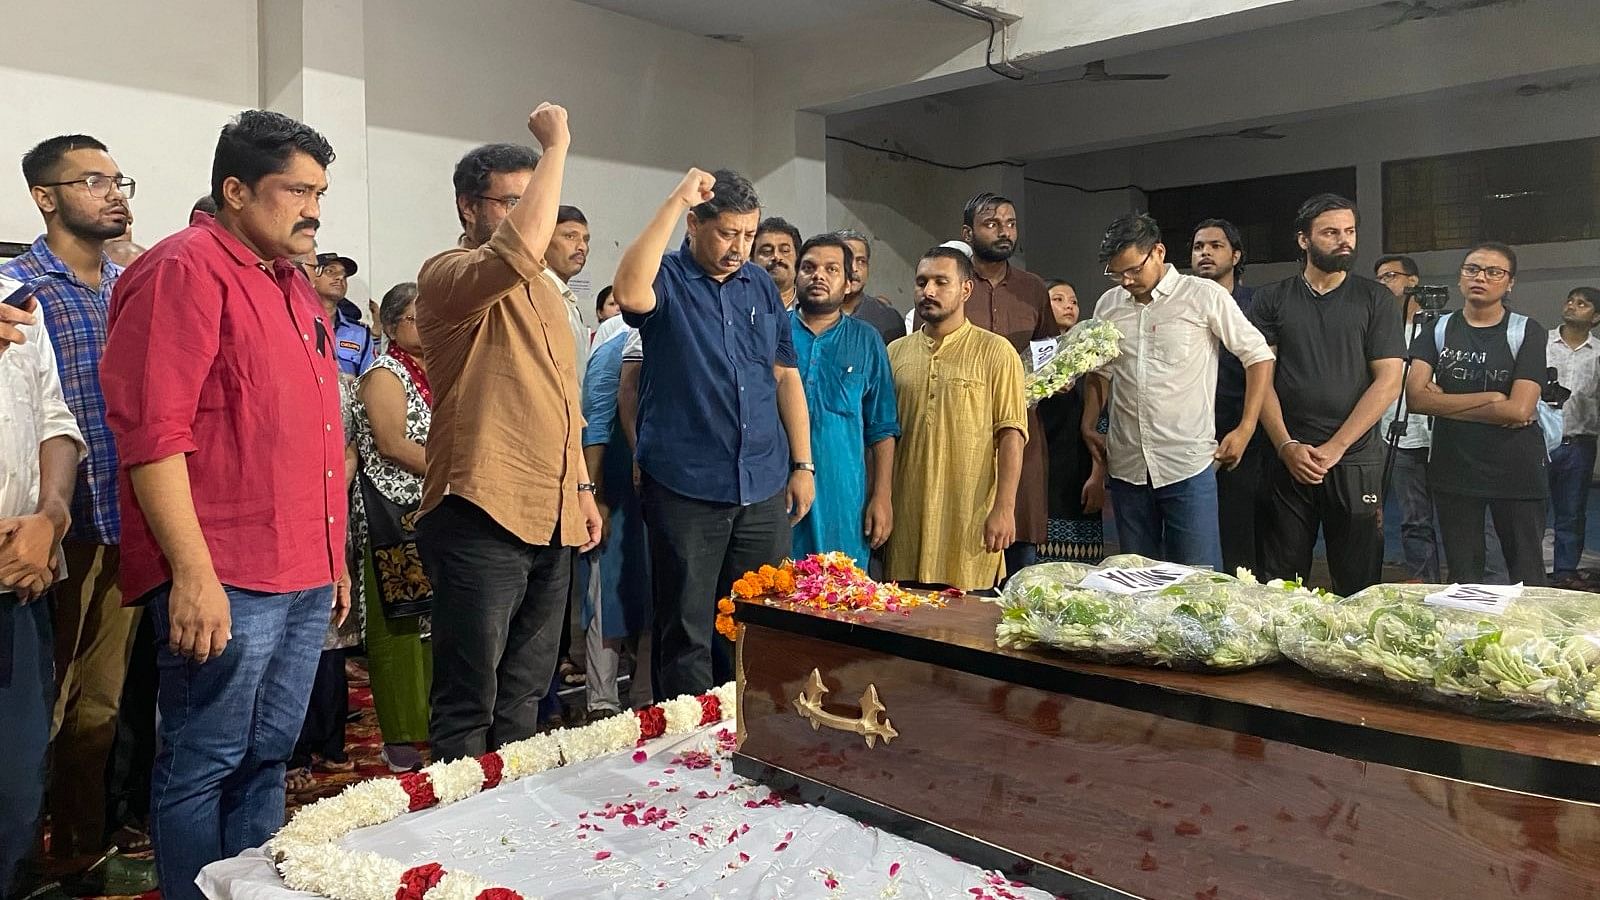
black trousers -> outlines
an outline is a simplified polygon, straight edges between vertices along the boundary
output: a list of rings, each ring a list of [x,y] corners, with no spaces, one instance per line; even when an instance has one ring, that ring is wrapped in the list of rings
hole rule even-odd
[[[1268,477],[1272,451],[1268,446],[1253,443],[1247,447],[1237,468],[1231,471],[1218,466],[1216,473],[1219,529],[1224,573],[1233,574],[1240,566],[1256,572],[1262,571],[1258,524],[1266,514],[1270,496]]]
[[[313,753],[331,762],[344,762],[347,758],[345,747],[346,726],[349,709],[348,681],[345,670],[346,651],[342,649],[323,650],[320,657],[301,732],[288,765],[291,769],[311,765]]]
[[[776,565],[790,553],[792,543],[785,490],[749,506],[708,502],[676,494],[644,474],[641,501],[647,529],[653,579],[652,682],[657,700],[702,693],[733,676],[731,644],[714,633],[716,600],[727,595],[734,580],[764,564]]]
[[[1435,491],[1434,500],[1438,514],[1441,540],[1451,581],[1459,583],[1483,583],[1485,579],[1486,544],[1483,523],[1487,509],[1503,550],[1507,565],[1509,583],[1522,583],[1528,586],[1546,585],[1542,543],[1546,512],[1546,500],[1524,500],[1492,499]]]
[[[536,733],[538,705],[550,686],[556,663],[560,631],[568,594],[572,554],[569,547],[525,544],[472,502],[451,495],[419,521],[418,549],[434,591],[430,740],[435,761],[482,754]]]
[[[120,827],[129,826],[142,831],[148,829],[152,774],[156,750],[157,651],[153,616],[140,615],[118,709],[115,737],[107,765],[107,808],[105,820],[108,840]]]
[[[1263,569],[1267,578],[1306,578],[1310,574],[1314,547],[1320,529],[1324,537],[1333,591],[1346,597],[1380,581],[1383,557],[1383,536],[1379,517],[1382,465],[1341,463],[1329,470],[1321,484],[1307,485],[1296,482],[1282,462],[1274,457],[1269,466],[1270,499],[1266,517],[1259,522]]]

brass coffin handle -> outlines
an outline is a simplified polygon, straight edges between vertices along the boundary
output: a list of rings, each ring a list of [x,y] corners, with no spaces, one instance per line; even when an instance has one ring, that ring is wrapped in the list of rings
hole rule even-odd
[[[799,696],[795,697],[794,704],[799,715],[810,722],[814,731],[823,726],[836,730],[855,733],[863,736],[870,749],[880,737],[887,744],[899,735],[886,716],[879,717],[888,711],[879,698],[875,685],[869,684],[860,699],[861,714],[854,718],[829,713],[823,710],[822,697],[828,692],[819,670],[814,668]]]

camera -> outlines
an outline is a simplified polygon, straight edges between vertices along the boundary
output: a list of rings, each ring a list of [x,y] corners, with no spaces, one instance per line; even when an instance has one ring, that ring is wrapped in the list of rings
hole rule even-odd
[[[1554,367],[1546,367],[1546,381],[1541,391],[1541,401],[1559,410],[1572,395],[1573,391],[1560,384],[1558,380],[1558,370]]]
[[[1444,309],[1449,300],[1449,288],[1441,285],[1416,285],[1405,289],[1404,294],[1409,301],[1415,301],[1421,311],[1438,311]]]

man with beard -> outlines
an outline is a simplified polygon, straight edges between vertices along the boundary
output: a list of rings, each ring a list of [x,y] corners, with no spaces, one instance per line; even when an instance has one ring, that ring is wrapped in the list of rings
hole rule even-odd
[[[572,332],[576,351],[576,367],[580,389],[585,377],[591,345],[591,333],[583,319],[577,298],[568,285],[585,267],[591,238],[587,220],[583,212],[575,206],[561,205],[558,211],[556,228],[545,251],[545,274],[554,284],[566,303],[568,325]],[[566,657],[564,641],[562,657]]]
[[[159,747],[152,778],[152,837],[163,897],[200,900],[195,878],[203,866],[262,843],[284,824],[285,764],[298,737],[330,617],[341,622],[349,609],[349,576],[345,564],[347,494],[341,400],[328,320],[308,282],[290,260],[312,249],[333,150],[314,129],[273,111],[248,110],[221,130],[210,179],[217,217],[195,213],[190,226],[156,244],[121,278],[113,298],[100,376],[121,467],[121,587],[125,599],[149,605],[159,657]]]
[[[817,461],[817,498],[808,515],[794,526],[792,555],[796,556],[841,550],[866,569],[870,551],[881,546],[893,530],[892,487],[896,438],[899,433],[894,387],[887,354],[879,336],[869,323],[843,315],[845,292],[852,283],[853,255],[846,242],[831,233],[810,238],[800,250],[798,307],[792,314],[792,333],[800,376],[804,382],[810,419],[812,451]]]
[[[1400,390],[1403,348],[1400,317],[1395,314],[1393,296],[1378,283],[1349,273],[1356,249],[1358,217],[1352,201],[1334,194],[1320,194],[1302,204],[1296,218],[1297,241],[1306,256],[1302,273],[1256,291],[1250,317],[1276,353],[1275,390],[1268,395],[1262,419],[1278,458],[1269,475],[1270,502],[1261,538],[1262,569],[1267,577],[1303,578],[1309,575],[1319,528],[1324,534],[1333,591],[1346,596],[1375,583],[1381,577],[1383,537],[1380,519],[1383,444],[1374,427]]]
[[[1043,279],[1010,263],[1019,239],[1019,222],[1014,203],[1001,195],[985,192],[974,196],[964,208],[962,237],[973,249],[971,262],[976,276],[971,298],[965,307],[965,316],[972,324],[1006,338],[1021,357],[1029,355],[1031,341],[1053,338],[1059,334]],[[1006,552],[1006,571],[1010,573],[1034,563],[1037,557],[1037,546],[1047,538],[1047,448],[1042,424],[1035,409],[1028,409],[1028,432],[1016,505],[1016,540]]]
[[[1227,293],[1211,280],[1181,273],[1168,263],[1156,221],[1139,212],[1115,220],[1105,233],[1098,256],[1115,285],[1095,303],[1096,317],[1119,328],[1122,353],[1091,377],[1109,384],[1111,430],[1104,442],[1121,550],[1187,565],[1216,567],[1221,564],[1214,462],[1224,470],[1235,466],[1252,439],[1272,375],[1273,359],[1261,335]],[[1219,440],[1211,438],[1218,355],[1223,347],[1240,358],[1247,372],[1239,422]],[[1097,443],[1104,390],[1087,391],[1082,428],[1086,442]]]
[[[418,530],[418,546],[435,595],[430,740],[437,761],[477,756],[536,733],[539,707],[556,671],[561,625],[570,595],[574,546],[584,553],[599,542],[603,525],[581,448],[582,415],[567,303],[546,273],[570,142],[566,109],[542,102],[527,118],[527,127],[544,152],[518,144],[488,144],[471,150],[457,163],[453,176],[455,207],[463,232],[461,243],[422,264],[415,310],[434,401]],[[507,427],[507,415],[521,416],[517,427]]]
[[[842,229],[835,233],[851,248],[854,265],[853,275],[842,307],[845,315],[864,320],[879,332],[886,346],[909,332],[904,318],[887,300],[867,293],[867,285],[870,274],[870,243],[864,234],[854,229]]]
[[[359,271],[356,262],[349,257],[330,252],[317,254],[304,267],[329,319],[333,322],[335,351],[341,374],[354,377],[364,374],[376,358],[376,341],[372,333],[362,322],[359,307],[348,299],[348,279]]]
[[[124,176],[102,142],[85,135],[64,135],[41,142],[23,157],[22,168],[34,202],[44,219],[45,231],[26,252],[0,267],[0,274],[25,282],[43,278],[33,293],[54,348],[63,394],[89,448],[72,499],[70,528],[61,536],[67,577],[54,591],[55,687],[53,780],[48,793],[53,837],[45,867],[49,874],[76,875],[94,863],[104,851],[105,769],[139,610],[123,608],[118,582],[120,528],[115,441],[106,423],[105,400],[99,378],[110,298],[123,269],[106,255],[109,243],[127,233],[135,182]]]
[[[975,326],[965,316],[975,277],[971,260],[957,248],[937,247],[923,255],[916,269],[916,309],[922,324],[920,330],[891,345],[889,355],[902,434],[897,446],[893,487],[897,520],[884,551],[885,576],[888,580],[946,586],[972,591],[993,589],[1005,568],[1004,552],[1016,537],[1016,500],[1027,427],[1021,359],[1007,340]]]
[[[781,217],[769,217],[761,222],[758,227],[753,246],[753,261],[767,272],[777,287],[785,309],[793,311],[796,301],[796,267],[801,237],[798,229]]]
[[[658,698],[700,693],[732,676],[731,646],[714,633],[715,603],[745,571],[779,562],[791,552],[791,527],[808,513],[816,490],[806,395],[797,369],[789,319],[772,278],[748,260],[760,217],[760,202],[749,180],[736,172],[689,170],[621,258],[612,287],[627,322],[639,329],[643,353],[637,412],[637,456],[654,583],[653,682]],[[686,225],[684,244],[677,251],[665,252],[679,221]]]
[[[1264,429],[1258,429],[1235,467],[1222,466],[1217,469],[1218,518],[1223,571],[1231,573],[1240,567],[1256,570],[1260,567],[1257,524],[1266,498],[1265,483],[1271,446]],[[1231,295],[1240,310],[1248,317],[1254,290],[1243,283],[1245,249],[1238,228],[1226,219],[1206,219],[1196,226],[1191,243],[1191,264],[1194,275],[1214,281]],[[1215,397],[1215,437],[1220,442],[1239,425],[1243,415],[1245,391],[1245,366],[1224,347],[1219,356]]]

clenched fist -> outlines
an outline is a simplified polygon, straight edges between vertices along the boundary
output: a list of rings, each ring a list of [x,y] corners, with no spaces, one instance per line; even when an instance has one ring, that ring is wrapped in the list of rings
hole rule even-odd
[[[543,149],[547,151],[558,146],[566,146],[570,141],[567,112],[564,107],[543,101],[529,116],[528,129]]]
[[[712,199],[715,179],[712,174],[697,168],[691,168],[673,191],[672,198],[682,202],[685,207],[691,208]]]

